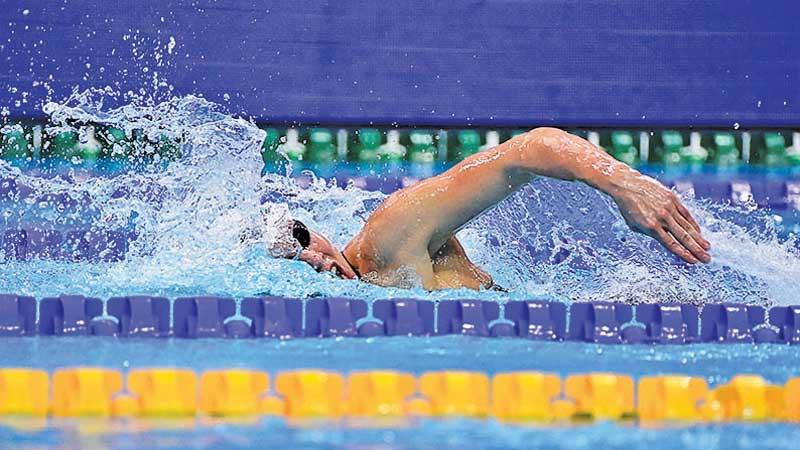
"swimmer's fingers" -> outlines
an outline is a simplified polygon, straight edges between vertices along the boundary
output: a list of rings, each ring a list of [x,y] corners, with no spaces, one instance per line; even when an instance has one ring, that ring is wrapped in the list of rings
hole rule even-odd
[[[700,227],[694,218],[685,206],[679,201],[677,201],[676,204],[678,211],[682,217],[690,223],[692,227],[696,229],[699,233]]]
[[[675,199],[675,205],[678,209],[678,213],[680,213],[681,217],[691,224],[694,229],[699,233],[700,231],[700,225],[697,224],[697,222],[687,208],[683,204],[676,194]],[[705,249],[708,250],[708,248]]]
[[[652,232],[655,238],[659,240],[668,250],[680,257],[687,262],[694,264],[699,262],[697,258],[693,256],[691,252],[675,239],[675,237],[666,230],[662,228],[657,228]]]
[[[665,223],[669,232],[683,247],[691,252],[692,256],[698,260],[706,263],[710,261],[710,256],[699,242],[701,238],[697,232],[687,223],[684,225],[679,224],[675,217],[670,216],[666,218]]]
[[[673,215],[676,222],[682,227],[691,233],[692,238],[704,249],[702,250],[708,251],[711,246],[709,242],[703,237],[700,229],[694,225],[681,214],[679,213]]]

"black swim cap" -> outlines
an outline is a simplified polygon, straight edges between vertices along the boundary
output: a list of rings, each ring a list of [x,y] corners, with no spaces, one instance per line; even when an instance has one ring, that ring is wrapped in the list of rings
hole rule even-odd
[[[292,227],[292,235],[298,242],[303,249],[307,248],[310,244],[310,234],[309,230],[306,225],[301,222],[297,220],[293,220]]]

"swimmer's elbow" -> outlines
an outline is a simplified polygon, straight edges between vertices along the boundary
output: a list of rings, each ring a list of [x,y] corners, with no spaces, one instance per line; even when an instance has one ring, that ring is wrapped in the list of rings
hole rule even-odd
[[[528,160],[550,155],[558,151],[564,145],[565,139],[568,139],[570,135],[561,129],[549,127],[539,127],[531,130],[521,135],[517,136],[514,140],[513,146],[519,150],[520,156],[523,160]]]
[[[574,137],[561,129],[549,127],[540,127],[531,130],[517,137],[510,147],[515,150],[519,168],[524,169],[538,175],[567,179],[571,179],[571,167],[573,162],[569,155],[575,147],[573,140]]]
[[[537,151],[540,153],[553,153],[563,149],[566,142],[570,139],[571,135],[561,129],[549,127],[540,127],[529,130],[526,134],[529,145],[531,151]]]
[[[544,138],[551,137],[549,138],[558,137],[567,134],[564,130],[558,128],[552,127],[539,127],[531,129],[526,133],[532,135],[536,138]]]

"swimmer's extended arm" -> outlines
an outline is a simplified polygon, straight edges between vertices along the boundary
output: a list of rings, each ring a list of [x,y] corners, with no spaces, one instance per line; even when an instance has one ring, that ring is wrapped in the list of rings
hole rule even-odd
[[[568,180],[581,181],[606,193],[614,199],[627,223],[634,230],[648,235],[658,240],[668,249],[689,263],[710,262],[709,242],[703,238],[699,226],[677,196],[654,179],[643,175],[625,164],[616,160],[607,153],[585,140],[557,129],[540,128],[523,135],[519,139],[509,141],[509,151],[513,158],[519,158],[519,162],[511,166],[541,175]]]
[[[688,262],[709,261],[709,244],[701,235],[699,227],[677,196],[654,180],[641,174],[585,140],[554,128],[538,128],[516,137],[490,150],[471,156],[441,175],[423,181],[388,198],[369,220],[367,227],[380,231],[383,249],[398,251],[424,245],[430,254],[435,254],[459,228],[512,193],[537,175],[584,182],[612,196],[620,208],[622,214],[631,228],[654,237],[670,250]]]

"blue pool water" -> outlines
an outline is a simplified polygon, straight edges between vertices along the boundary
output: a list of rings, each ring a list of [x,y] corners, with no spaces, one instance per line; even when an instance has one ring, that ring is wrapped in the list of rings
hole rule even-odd
[[[611,199],[577,184],[539,179],[458,233],[470,256],[492,274],[510,293],[384,288],[318,274],[303,263],[270,258],[262,246],[242,246],[239,235],[248,228],[261,227],[268,241],[274,225],[287,216],[297,217],[343,246],[385,195],[316,179],[302,189],[282,173],[262,175],[261,144],[264,133],[247,120],[231,117],[204,100],[186,96],[162,104],[107,110],[91,92],[46,108],[56,129],[78,118],[142,131],[157,140],[162,134],[183,139],[183,158],[168,165],[149,156],[94,174],[83,163],[57,169],[67,177],[44,178],[35,166],[21,169],[0,162],[0,178],[12,178],[34,189],[29,201],[2,200],[2,218],[9,226],[92,227],[133,231],[137,234],[123,262],[4,260],[0,274],[0,291],[42,297],[69,293],[106,298],[117,295],[224,295],[239,298],[260,293],[295,297],[342,296],[369,299],[404,297],[429,299],[474,298],[493,300],[550,297],[561,301],[588,300],[704,303],[730,301],[768,306],[798,304],[797,281],[800,277],[800,251],[796,238],[797,211],[772,211],[749,204],[722,204],[686,197],[686,201],[712,243],[712,264],[687,267],[650,239],[628,230]],[[738,373],[757,373],[778,384],[800,373],[800,349],[779,345],[605,346],[449,336],[432,338],[260,340],[153,340],[85,338],[25,338],[0,340],[0,366],[56,367],[94,364],[118,369],[167,365],[193,368],[252,367],[272,372],[301,367],[339,370],[390,368],[417,373],[437,369],[471,369],[490,373],[509,370],[539,370],[567,374],[602,370],[637,375],[680,373],[704,376],[712,386]],[[42,429],[20,426],[0,427],[0,448],[268,448],[280,446],[303,448],[429,448],[435,445],[456,448],[684,448],[795,448],[800,432],[790,425],[754,425],[696,426],[673,429],[643,429],[624,424],[601,424],[551,428],[459,420],[414,422],[402,428],[354,428],[340,424],[298,429],[272,419],[246,424],[154,423],[154,428],[133,432],[130,424],[97,426],[89,422],[56,421]],[[67,209],[36,200],[48,194],[64,194],[77,201]],[[796,179],[797,174],[755,172],[743,174],[750,177]]]
[[[274,372],[299,368],[319,368],[342,371],[382,368],[419,373],[430,370],[461,369],[494,372],[512,370],[538,370],[566,375],[590,370],[627,373],[635,376],[678,373],[702,376],[713,386],[743,372],[760,374],[773,383],[785,383],[788,374],[800,374],[800,349],[794,346],[770,345],[613,346],[573,343],[555,343],[510,339],[486,339],[450,336],[429,338],[262,340],[176,340],[77,338],[17,338],[0,340],[0,366],[19,365],[49,369],[71,365],[97,365],[124,370],[129,367],[176,366],[201,370],[228,367],[246,367]],[[202,448],[429,448],[433,445],[448,448],[562,448],[566,449],[623,448],[673,449],[690,447],[706,449],[794,448],[800,435],[800,427],[781,424],[753,424],[673,426],[646,429],[626,424],[602,423],[570,426],[512,425],[492,421],[454,420],[422,420],[384,426],[359,427],[345,422],[296,427],[274,419],[254,419],[248,422],[159,421],[139,423],[139,430],[124,422],[54,421],[42,429],[25,429],[21,423],[0,427],[0,448]]]
[[[168,449],[239,449],[270,448],[325,449],[429,449],[433,446],[450,449],[571,449],[577,450],[646,448],[664,450],[695,448],[714,450],[743,449],[794,449],[800,434],[800,428],[774,424],[759,424],[676,426],[649,429],[610,423],[557,427],[508,425],[494,422],[465,420],[420,421],[397,427],[353,427],[335,424],[322,427],[292,427],[271,418],[247,424],[225,423],[199,425],[182,422],[143,431],[132,431],[124,424],[119,424],[110,431],[108,425],[89,420],[60,422],[59,426],[36,432],[0,428],[0,440],[14,444],[5,448],[23,450],[49,448],[117,449],[121,450],[149,448]]]
[[[249,340],[115,339],[70,337],[2,339],[3,348],[0,352],[0,363],[4,366],[25,366],[48,369],[74,365],[95,365],[122,370],[141,367],[172,366],[201,370],[240,367],[276,372],[289,369],[314,368],[342,371],[377,369],[394,369],[418,374],[430,370],[464,369],[492,373],[514,370],[537,370],[565,375],[593,371],[611,371],[636,376],[662,374],[686,374],[704,377],[711,386],[726,381],[737,373],[752,373],[762,375],[771,382],[783,384],[789,377],[800,373],[800,350],[796,346],[780,345],[701,344],[660,346],[634,345],[616,346],[567,342],[557,343],[512,339],[473,338],[460,336],[425,337],[301,339],[284,341],[268,339]]]

